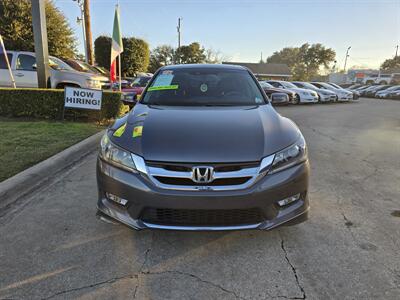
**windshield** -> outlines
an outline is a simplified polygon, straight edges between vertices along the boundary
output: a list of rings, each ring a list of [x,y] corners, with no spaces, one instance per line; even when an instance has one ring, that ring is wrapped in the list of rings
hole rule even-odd
[[[55,57],[50,57],[49,59],[49,63],[50,67],[56,70],[63,70],[74,71],[74,69],[67,64],[61,60]]]
[[[341,89],[343,89],[341,87],[334,83],[329,83],[330,85],[336,88]]]
[[[247,71],[243,70],[233,70],[218,68],[181,68],[161,71],[146,90],[142,103],[156,105],[193,106],[229,106],[252,105],[257,105],[266,103],[255,81]]]
[[[315,86],[309,83],[305,82],[301,82],[301,83],[293,83],[297,85],[298,84],[298,87],[305,88],[313,90],[317,89],[316,88]]]
[[[321,83],[316,83],[322,88],[324,88],[330,90],[337,90],[336,88],[326,83],[320,82]]]
[[[286,88],[296,88],[298,87],[293,84],[289,82],[281,81],[280,83]]]
[[[270,84],[264,81],[260,81],[259,83],[262,88],[272,88],[274,87]]]

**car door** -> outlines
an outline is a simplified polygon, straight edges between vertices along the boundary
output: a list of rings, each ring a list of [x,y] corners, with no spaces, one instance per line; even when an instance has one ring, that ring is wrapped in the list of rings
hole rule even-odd
[[[36,59],[34,55],[23,53],[19,53],[16,59],[16,66],[13,72],[17,87],[38,87],[37,75],[36,66]]]
[[[11,79],[7,64],[6,60],[5,59],[4,53],[0,53],[0,86],[3,87],[11,87],[12,85],[12,79]],[[7,55],[10,65],[12,66],[13,53],[7,53]]]

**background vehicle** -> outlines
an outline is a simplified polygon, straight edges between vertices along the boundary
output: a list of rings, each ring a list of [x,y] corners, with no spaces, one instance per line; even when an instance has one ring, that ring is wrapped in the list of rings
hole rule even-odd
[[[51,88],[62,88],[65,86],[73,86],[87,88],[100,89],[106,77],[95,74],[79,72],[70,67],[69,65],[55,57],[51,56],[49,57],[50,71],[50,80],[48,84]],[[16,86],[19,87],[31,88],[38,87],[36,67],[36,60],[34,52],[26,52],[8,51],[8,54],[11,68],[16,82]],[[6,66],[5,68],[0,69],[0,86],[11,87],[11,80]],[[0,56],[0,65],[2,66],[6,64],[1,60],[4,60],[4,56]]]
[[[144,89],[149,81],[152,77],[153,76],[141,76],[136,78],[135,78],[131,84],[125,87],[123,87],[122,92],[131,93],[133,92],[137,94],[137,95],[141,95]]]
[[[110,89],[111,87],[111,83],[109,79],[109,76],[104,76],[106,75],[102,72],[101,72],[96,68],[85,62],[73,59],[63,59],[63,61],[73,68],[75,70],[80,72],[89,73],[101,76],[105,77],[104,78],[101,83],[102,89]]]
[[[370,84],[378,84],[385,85],[390,83],[392,79],[392,75],[390,74],[374,74],[376,75],[371,75],[363,79],[363,83]]]
[[[387,89],[391,87],[390,85],[376,85],[364,90],[363,92],[363,96],[366,97],[375,97],[375,94],[379,91],[381,91]]]
[[[331,91],[324,89],[322,89],[318,88],[311,84],[307,82],[303,82],[295,81],[296,82],[291,82],[295,85],[300,88],[308,89],[313,90],[317,92],[318,96],[320,102],[325,102],[336,101],[337,97],[335,93]]]
[[[276,88],[267,82],[265,81],[259,81],[260,85],[269,98],[271,99],[271,95],[274,93],[283,93],[287,94],[289,99],[289,103],[293,103],[294,100],[296,96],[296,93],[285,89],[277,88]]]
[[[340,101],[349,101],[353,99],[353,93],[349,91],[342,89],[340,89],[336,88],[329,84],[324,82],[312,82],[310,83],[319,88],[329,90],[335,92],[338,98],[337,100]]]
[[[313,90],[300,88],[295,85],[291,83],[286,81],[268,80],[267,83],[271,84],[273,87],[285,89],[294,92],[296,95],[293,101],[294,104],[305,103],[314,103],[318,102],[318,93]]]
[[[400,90],[400,85],[396,85],[398,86],[393,86],[391,87],[377,92],[375,95],[376,98],[387,98],[390,93],[396,91]]]

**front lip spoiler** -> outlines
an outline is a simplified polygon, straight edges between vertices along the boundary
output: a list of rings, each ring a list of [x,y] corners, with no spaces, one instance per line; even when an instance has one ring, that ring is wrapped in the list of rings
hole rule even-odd
[[[171,230],[184,231],[221,231],[244,230],[258,229],[261,230],[270,230],[292,220],[308,212],[311,207],[307,204],[306,208],[299,211],[296,205],[301,204],[300,209],[304,203],[295,203],[292,208],[295,208],[290,213],[286,214],[280,218],[279,217],[273,220],[267,220],[263,222],[254,224],[231,226],[175,226],[154,224],[145,222],[131,218],[127,212],[127,211],[122,208],[117,208],[113,204],[111,208],[106,199],[102,199],[97,206],[98,210],[110,217],[136,230],[149,229]]]

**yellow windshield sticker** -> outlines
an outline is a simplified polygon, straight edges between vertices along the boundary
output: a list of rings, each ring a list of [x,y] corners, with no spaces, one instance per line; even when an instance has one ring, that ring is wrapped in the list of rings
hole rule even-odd
[[[143,126],[136,126],[135,128],[134,126],[133,133],[133,138],[142,136],[142,132]]]
[[[114,132],[113,136],[117,137],[121,137],[124,132],[126,128],[126,123],[125,123]]]
[[[149,87],[147,91],[151,91],[168,90],[174,90],[178,89],[179,85],[169,85],[167,86],[157,86]]]

